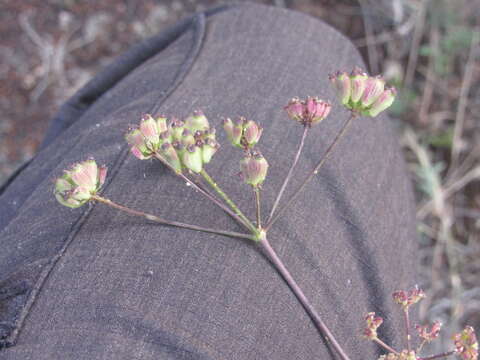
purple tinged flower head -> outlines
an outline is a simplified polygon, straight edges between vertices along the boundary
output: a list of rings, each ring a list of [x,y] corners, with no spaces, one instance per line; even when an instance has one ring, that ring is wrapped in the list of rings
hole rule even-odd
[[[348,75],[346,72],[338,72],[329,76],[331,82],[336,89],[341,103],[347,108],[357,113],[367,116],[375,117],[393,104],[396,94],[395,88],[386,88],[384,79],[380,76],[373,77],[369,76],[361,69],[357,67]]]
[[[252,120],[248,120],[243,117],[239,117],[233,121],[229,118],[223,119],[223,127],[226,133],[228,139],[232,145],[246,150],[251,150],[258,142],[262,134],[263,130],[257,123]]]
[[[297,121],[305,126],[311,126],[321,121],[327,117],[331,109],[331,105],[327,102],[320,99],[316,97],[307,97],[307,99],[303,100],[296,98],[291,99],[289,103],[284,108],[290,118]]]
[[[365,317],[366,324],[366,328],[364,330],[363,335],[368,339],[372,340],[377,338],[377,330],[379,326],[383,323],[383,319],[375,314],[375,312],[369,312]]]
[[[459,333],[454,335],[453,339],[457,354],[464,360],[478,360],[478,353],[479,347],[474,328],[468,325],[463,331]]]
[[[173,139],[174,140],[181,141],[184,129],[185,129],[184,122],[177,118],[172,118],[169,125],[169,129],[172,135]]]
[[[55,181],[55,185],[54,194],[56,198],[62,205],[74,208],[80,207],[91,199],[98,191],[104,183],[106,178],[107,168],[103,166],[99,168],[94,159],[88,159],[88,160],[75,164],[74,164],[70,170],[65,170],[63,175]]]
[[[254,187],[259,187],[264,181],[266,177],[268,170],[268,163],[264,157],[258,152],[254,152],[256,153],[246,155],[240,162],[240,166],[242,177],[245,183],[250,185]]]
[[[189,129],[193,134],[197,131],[204,131],[209,129],[210,125],[207,118],[201,110],[195,110],[192,114],[185,119],[185,127]]]
[[[437,338],[439,335],[442,325],[439,321],[435,321],[432,325],[430,330],[428,330],[428,326],[426,325],[423,326],[417,325],[416,328],[419,334],[419,337],[423,339],[424,341],[429,342],[430,342]]]
[[[410,306],[415,304],[422,300],[426,296],[423,290],[422,290],[417,287],[415,287],[415,288],[407,292],[408,291],[395,291],[392,295],[394,300],[397,304],[401,305],[404,311],[407,311]]]

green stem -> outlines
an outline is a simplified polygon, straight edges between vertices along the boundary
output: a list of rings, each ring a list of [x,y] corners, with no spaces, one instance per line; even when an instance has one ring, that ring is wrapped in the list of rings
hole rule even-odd
[[[237,206],[219,186],[210,176],[203,168],[200,173],[207,182],[219,195],[222,198],[238,217],[248,225],[249,229],[254,235],[258,237],[259,233],[255,226],[252,223],[242,212]]]
[[[256,187],[253,187],[254,195],[255,193],[256,211],[256,215],[257,229],[260,231],[262,227],[261,222],[261,211],[260,192],[261,191],[260,189],[257,185]]]
[[[236,238],[241,238],[253,240],[255,238],[251,235],[228,231],[206,228],[200,226],[182,223],[180,222],[167,220],[154,215],[149,214],[144,212],[132,209],[116,203],[106,198],[102,197],[98,195],[94,195],[92,199],[127,213],[131,215],[144,217],[148,220],[152,221],[169,226],[171,226],[193,230],[221,235]]]
[[[240,224],[244,226],[247,230],[251,230],[248,224],[244,221],[236,214],[233,212],[224,204],[210,193],[202,188],[197,184],[182,173],[176,171],[157,151],[154,156],[177,175],[193,188],[198,191],[219,207],[229,215]]]

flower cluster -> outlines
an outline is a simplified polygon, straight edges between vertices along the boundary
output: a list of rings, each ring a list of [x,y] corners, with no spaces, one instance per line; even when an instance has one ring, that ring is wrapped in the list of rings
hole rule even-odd
[[[420,338],[427,342],[430,342],[437,338],[439,335],[442,325],[439,321],[435,321],[432,325],[430,331],[428,330],[428,326],[426,325],[423,326],[417,325],[416,328],[418,332]]]
[[[368,339],[372,340],[377,338],[378,337],[377,330],[379,326],[383,323],[383,319],[375,314],[375,312],[371,312],[366,315],[365,319],[366,323],[366,327],[363,334]]]
[[[362,115],[375,117],[381,112],[385,110],[393,104],[396,94],[395,88],[387,88],[384,80],[381,76],[373,77],[369,76],[360,69],[356,68],[349,74],[345,72],[340,72],[330,75],[330,80],[337,90],[341,103],[349,109]]]
[[[176,118],[168,119],[163,116],[158,117],[155,119],[150,115],[145,115],[142,119],[138,127],[129,130],[125,137],[130,147],[132,154],[140,159],[148,159],[152,157],[156,157],[169,165],[175,172],[180,173],[185,169],[198,173],[202,171],[204,165],[208,163],[218,149],[219,145],[215,138],[215,129],[210,127],[208,120],[201,111],[196,111],[183,121]]]
[[[461,333],[455,334],[453,338],[455,346],[457,352],[463,360],[478,360],[478,353],[479,347],[473,327],[467,326]]]
[[[307,99],[303,100],[296,98],[291,99],[288,104],[284,108],[290,118],[294,120],[299,122],[305,126],[311,126],[321,121],[327,117],[330,112],[331,108],[331,103],[321,100],[316,97],[307,97]]]
[[[406,311],[407,311],[410,306],[415,304],[417,303],[424,298],[425,298],[425,294],[423,290],[422,290],[417,287],[416,286],[413,290],[407,291],[395,291],[392,296],[394,300],[397,304],[401,305],[405,312]]]
[[[223,119],[223,127],[228,138],[232,145],[243,149],[247,151],[253,148],[258,142],[262,134],[263,130],[257,123],[252,120],[248,120],[244,117],[240,117],[233,121],[229,118]]]
[[[107,167],[98,167],[94,159],[87,159],[89,160],[74,164],[70,170],[65,170],[63,175],[55,181],[54,195],[61,204],[72,208],[76,208],[81,206],[90,200],[99,190],[104,183],[107,171]]]

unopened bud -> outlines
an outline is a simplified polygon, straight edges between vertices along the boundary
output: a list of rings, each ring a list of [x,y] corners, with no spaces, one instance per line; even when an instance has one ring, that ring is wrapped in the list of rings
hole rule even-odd
[[[178,154],[176,150],[171,143],[165,143],[161,146],[160,150],[160,154],[177,173],[181,173],[182,169],[182,165]]]
[[[252,187],[257,187],[263,183],[266,177],[268,169],[268,164],[265,158],[260,154],[258,153],[253,155],[249,155],[242,159],[240,163],[241,172],[243,179],[245,183],[254,186]]]
[[[152,149],[147,145],[144,137],[139,129],[131,129],[125,136],[125,138],[130,147],[132,154],[136,157],[142,160],[151,158],[153,153]]]
[[[235,146],[241,146],[240,143],[241,138],[243,130],[243,129],[242,125],[238,125],[233,122],[230,118],[227,118],[223,120],[223,127],[227,136],[228,140]]]
[[[182,158],[183,165],[187,168],[193,172],[197,173],[201,172],[203,167],[202,152],[200,148],[195,145],[189,145],[183,153]]]
[[[168,130],[168,128],[167,117],[166,117],[162,115],[156,118],[157,128],[159,133],[162,133]]]
[[[142,134],[144,138],[145,145],[154,151],[158,148],[159,144],[159,132],[157,127],[157,123],[150,114],[146,114],[142,119],[140,123],[139,129]]]
[[[201,148],[202,150],[202,160],[204,164],[205,164],[209,163],[211,159],[219,147],[219,144],[214,140],[208,139],[207,138]]]
[[[176,118],[173,118],[171,121],[170,125],[170,129],[173,139],[176,140],[181,141],[182,136],[184,129],[184,123],[180,120]]]
[[[397,92],[394,88],[390,88],[383,91],[383,92],[372,105],[369,110],[366,111],[366,115],[368,115],[374,117],[388,108],[392,105],[395,99]]]
[[[185,127],[189,129],[192,133],[194,133],[199,130],[202,131],[208,130],[210,127],[209,123],[207,118],[201,110],[196,110],[189,116],[185,119]]]

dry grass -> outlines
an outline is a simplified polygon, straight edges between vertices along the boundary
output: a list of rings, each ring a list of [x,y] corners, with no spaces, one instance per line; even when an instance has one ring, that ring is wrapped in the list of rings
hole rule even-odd
[[[476,22],[480,15],[480,3],[476,0],[325,0],[266,0],[261,2],[298,9],[324,19],[353,39],[367,59],[372,73],[382,73],[400,89],[400,97],[391,113],[402,135],[402,142],[416,188],[420,247],[421,285],[430,296],[421,308],[421,319],[425,321],[441,320],[447,327],[445,334],[450,334],[468,323],[480,328],[480,148],[479,144],[480,84],[480,25]],[[46,127],[46,122],[61,102],[114,56],[139,39],[154,33],[188,13],[224,2],[215,0],[127,1],[106,0],[102,2],[55,1],[31,0],[19,2],[13,0],[1,3],[0,28],[2,35],[0,42],[0,105],[2,112],[0,129],[0,182],[20,163],[32,155]]]

